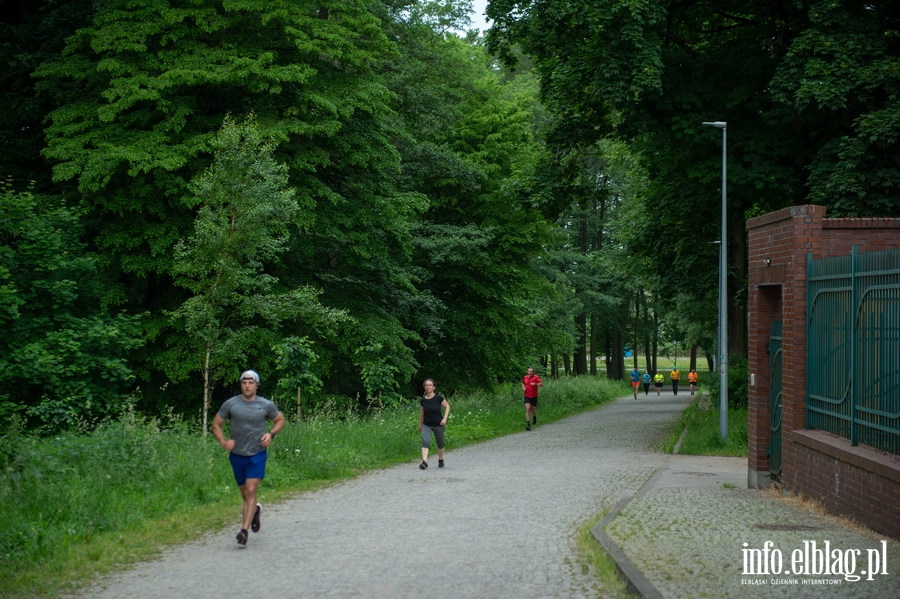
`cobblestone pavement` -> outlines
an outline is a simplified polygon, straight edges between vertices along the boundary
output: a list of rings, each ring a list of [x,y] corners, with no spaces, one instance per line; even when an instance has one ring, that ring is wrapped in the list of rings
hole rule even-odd
[[[595,579],[581,568],[573,537],[580,525],[638,491],[668,458],[651,449],[665,434],[668,425],[692,398],[686,392],[676,397],[669,394],[624,398],[592,411],[506,437],[460,449],[447,448],[445,469],[438,469],[434,458],[428,471],[420,471],[413,455],[409,464],[377,471],[264,509],[261,533],[251,535],[248,546],[239,548],[230,529],[167,551],[161,558],[110,577],[84,595],[94,598],[201,598],[247,596],[274,598],[336,597],[460,599],[465,598],[582,598],[604,596]]]
[[[821,598],[900,599],[900,574],[897,570],[900,543],[796,501],[781,499],[774,490],[747,489],[747,459],[693,456],[670,456],[665,464],[618,514],[613,513],[601,530],[623,551],[633,569],[625,574],[649,582],[652,587],[641,589],[644,597],[674,599],[789,598]],[[744,550],[763,550],[771,542],[765,558],[744,564]],[[826,573],[822,562],[828,547],[830,570]],[[838,563],[833,552],[838,549],[842,553]]]

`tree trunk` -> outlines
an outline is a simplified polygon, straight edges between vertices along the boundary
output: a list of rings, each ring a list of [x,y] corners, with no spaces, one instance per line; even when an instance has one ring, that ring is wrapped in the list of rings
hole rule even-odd
[[[651,343],[649,338],[645,338],[644,343],[645,361],[646,371],[652,374],[654,372]]]
[[[638,337],[641,310],[640,309],[640,303],[641,293],[639,290],[635,298],[635,314],[633,324],[633,341],[632,345],[633,359],[633,366],[634,370],[638,370],[639,366],[638,350],[639,344],[639,335]]]
[[[696,343],[691,346],[690,358],[690,362],[689,369],[692,370],[696,370],[697,364],[697,359],[698,347]]]
[[[569,376],[571,372],[571,357],[568,352],[563,354],[563,358],[565,374],[567,376]]]
[[[587,325],[587,314],[583,312],[576,316],[576,346],[574,354],[574,362],[573,367],[575,375],[583,375],[587,373],[587,350],[586,343],[587,337],[586,333]]]
[[[642,303],[644,304],[643,317],[643,324],[642,328],[643,334],[643,346],[645,358],[646,372],[654,374],[653,365],[651,341],[652,335],[649,324],[649,307],[646,301],[646,297],[642,292]]]
[[[620,354],[618,362],[617,375],[617,380],[624,380],[626,369],[626,362],[624,354],[624,350],[626,337],[624,331],[620,330],[617,334],[618,340],[618,344],[620,348]]]
[[[611,368],[611,363],[612,345],[611,340],[607,333],[605,340],[605,354],[604,358],[606,374],[608,379],[610,378]]]
[[[609,363],[607,373],[608,378],[612,380],[621,380],[621,376],[623,357],[622,336],[620,331],[616,331],[613,335],[612,340],[612,346],[609,359]]]
[[[591,314],[590,350],[590,375],[597,376],[597,355],[596,355],[598,336],[598,319],[596,314]]]

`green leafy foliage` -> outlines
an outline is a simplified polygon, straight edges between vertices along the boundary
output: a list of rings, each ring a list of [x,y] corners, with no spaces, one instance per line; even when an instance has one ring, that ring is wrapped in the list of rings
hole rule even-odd
[[[0,301],[0,365],[7,377],[6,391],[0,398],[0,419],[23,410],[53,431],[114,415],[130,404],[124,392],[135,381],[129,362],[133,350],[141,345],[139,316],[114,315],[103,310],[98,300],[101,284],[96,259],[87,254],[78,239],[79,223],[76,213],[62,205],[58,198],[13,191],[7,183],[0,187]]]
[[[296,390],[302,389],[309,393],[314,394],[322,388],[322,382],[314,372],[314,364],[319,360],[312,343],[308,339],[292,336],[281,341],[272,348],[276,356],[276,367],[279,378],[277,387],[280,392],[289,398],[293,397]],[[282,401],[285,405],[289,402]]]
[[[190,290],[192,296],[170,315],[182,324],[185,332],[184,344],[193,350],[197,360],[175,361],[168,364],[171,377],[177,380],[185,363],[197,365],[204,379],[204,417],[209,406],[210,386],[227,371],[236,374],[254,347],[269,347],[278,325],[284,321],[299,318],[331,325],[345,319],[345,314],[320,306],[314,289],[300,287],[281,293],[272,293],[278,279],[264,272],[265,266],[285,250],[290,236],[290,227],[296,223],[300,209],[295,200],[293,190],[287,187],[287,168],[273,159],[274,144],[263,140],[253,117],[239,123],[227,118],[214,143],[215,157],[212,166],[196,178],[191,187],[200,206],[193,234],[175,247],[176,284]]]
[[[515,375],[537,353],[533,337],[541,324],[535,320],[535,305],[550,286],[531,268],[530,261],[550,238],[551,224],[533,202],[526,182],[542,150],[535,131],[536,80],[526,82],[505,80],[488,67],[490,60],[482,48],[452,36],[440,37],[427,29],[403,29],[402,60],[390,70],[389,86],[398,96],[397,115],[407,134],[399,143],[402,160],[398,183],[429,198],[427,209],[411,230],[412,262],[422,290],[417,299],[429,311],[417,310],[412,324],[419,337],[415,354],[422,374],[463,387],[480,387]]]
[[[642,209],[625,242],[629,253],[661,278],[661,297],[693,296],[696,306],[715,302],[717,250],[710,242],[718,239],[722,134],[701,127],[701,121],[728,121],[728,292],[731,353],[746,352],[746,328],[741,301],[747,270],[744,223],[747,214],[756,214],[811,201],[828,207],[832,215],[898,216],[896,83],[898,3],[845,0],[676,2],[602,0],[586,3],[494,0],[487,9],[494,22],[487,44],[510,64],[518,62],[517,48],[528,55],[541,79],[542,96],[556,119],[549,137],[562,153],[611,136],[626,141],[642,160],[650,182],[642,196]]]
[[[169,2],[118,0],[98,5],[92,23],[69,38],[64,55],[37,68],[40,89],[57,97],[58,107],[50,115],[45,156],[55,161],[54,180],[72,181],[92,209],[89,214],[99,247],[118,256],[126,273],[168,273],[171,268],[171,248],[193,221],[182,201],[193,173],[206,168],[212,141],[226,113],[242,115],[255,110],[265,134],[276,137],[290,157],[289,168],[302,182],[297,192],[302,202],[335,194],[326,181],[313,173],[336,163],[377,164],[377,134],[367,138],[374,150],[361,147],[363,131],[345,125],[359,113],[372,114],[385,110],[386,92],[370,74],[371,61],[389,49],[376,21],[362,3],[345,0],[332,12],[304,2],[280,1],[223,2],[219,1]]]
[[[308,388],[312,402],[342,395],[356,408],[397,403],[425,376],[439,377],[453,388],[490,386],[538,358],[549,322],[560,339],[547,297],[556,293],[532,265],[552,238],[554,214],[533,175],[545,152],[541,139],[548,115],[537,103],[538,83],[533,74],[501,71],[475,35],[463,40],[447,31],[465,24],[469,2],[373,3],[344,0],[325,6],[294,0],[115,0],[99,3],[76,0],[70,3],[15,4],[16,21],[5,26],[0,51],[12,68],[2,75],[12,105],[23,111],[0,122],[9,145],[0,149],[0,165],[21,165],[70,206],[78,206],[80,238],[95,259],[97,304],[141,316],[143,346],[129,356],[138,408],[156,412],[171,405],[196,414],[245,367],[256,367],[266,380]],[[3,410],[19,411],[23,403],[10,399]],[[298,347],[302,339],[296,365],[285,355]],[[0,311],[14,306],[0,297]]]
[[[728,399],[729,407],[733,409],[747,409],[748,403],[748,361],[746,357],[740,356],[729,356],[728,371]],[[717,374],[710,381],[707,387],[710,394],[710,401],[715,407],[719,406],[721,383],[720,378]]]
[[[778,100],[793,107],[805,122],[814,123],[823,143],[809,165],[809,199],[814,203],[828,205],[833,216],[900,215],[900,206],[896,191],[900,183],[897,142],[900,135],[900,106],[897,101],[900,90],[900,31],[897,20],[900,12],[894,2],[863,3],[846,1],[809,2],[809,27],[799,33],[792,42],[773,80],[773,87]]]

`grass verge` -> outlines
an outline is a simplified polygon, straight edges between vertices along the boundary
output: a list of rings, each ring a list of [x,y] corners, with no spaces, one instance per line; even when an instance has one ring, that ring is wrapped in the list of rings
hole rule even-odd
[[[576,543],[582,558],[581,563],[584,573],[591,571],[602,587],[601,596],[611,599],[633,599],[637,597],[628,590],[626,582],[619,572],[614,560],[606,551],[592,534],[591,529],[599,523],[607,513],[603,512],[593,518],[578,530],[576,537]]]
[[[677,442],[687,427],[687,432],[677,453],[687,455],[700,455],[734,457],[747,457],[748,445],[748,413],[746,409],[728,409],[728,430],[727,439],[723,441],[720,434],[720,411],[711,406],[696,401],[683,411],[679,419],[675,421],[670,433],[660,448],[665,453],[672,453]]]
[[[146,419],[133,414],[88,433],[38,437],[13,426],[0,436],[0,551],[0,598],[54,597],[86,587],[99,576],[155,556],[167,547],[238,522],[241,504],[225,451],[210,437],[176,418]],[[364,415],[348,412],[321,414],[289,425],[270,449],[267,474],[260,488],[260,500],[269,503],[375,469],[419,460],[418,404],[413,403]],[[512,384],[493,392],[449,397],[452,409],[446,435],[447,450],[523,430],[524,414],[520,385]],[[539,400],[542,425],[597,406],[628,393],[628,385],[590,376],[546,381]]]

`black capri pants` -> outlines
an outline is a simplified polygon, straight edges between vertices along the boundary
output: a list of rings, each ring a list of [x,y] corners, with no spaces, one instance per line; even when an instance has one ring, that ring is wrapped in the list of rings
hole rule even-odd
[[[434,435],[438,449],[444,449],[444,438],[445,426],[430,426],[422,423],[421,435],[422,433],[422,448],[425,449],[429,447],[432,434]]]

